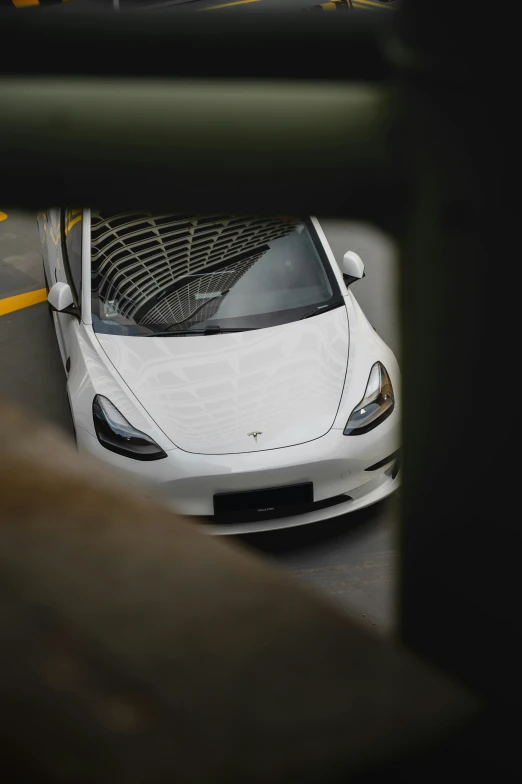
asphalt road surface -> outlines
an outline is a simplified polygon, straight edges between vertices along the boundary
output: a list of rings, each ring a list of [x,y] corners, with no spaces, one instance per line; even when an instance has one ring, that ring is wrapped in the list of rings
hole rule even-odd
[[[255,548],[346,608],[349,613],[376,632],[391,633],[395,624],[394,601],[394,577],[396,557],[394,518],[395,497],[377,505],[334,520],[287,530],[240,537],[247,546]],[[72,428],[65,391],[66,381],[46,303],[41,303],[0,315],[0,396],[13,399],[62,428],[72,437]],[[398,311],[396,300],[396,257],[392,241],[373,227],[341,221],[322,220],[322,224],[338,261],[347,249],[360,253],[366,265],[366,277],[354,285],[353,291],[374,327],[399,356]],[[35,216],[14,212],[1,205],[0,220],[0,314],[7,298],[41,289],[44,284]]]

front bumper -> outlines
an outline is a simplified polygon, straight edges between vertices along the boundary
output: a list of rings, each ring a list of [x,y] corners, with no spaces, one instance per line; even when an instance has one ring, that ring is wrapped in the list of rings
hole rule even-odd
[[[105,450],[94,436],[81,428],[77,428],[78,448],[102,460],[132,478],[133,484],[140,483],[145,493],[162,501],[179,513],[192,517],[208,517],[213,515],[213,496],[217,493],[229,493],[313,482],[315,503],[346,494],[347,500],[330,507],[288,517],[229,525],[205,523],[205,531],[221,534],[235,534],[270,530],[316,522],[345,514],[377,502],[394,491],[400,483],[400,474],[396,475],[395,463],[391,462],[372,472],[366,469],[399,450],[399,430],[398,417],[394,415],[369,433],[358,436],[344,436],[341,430],[333,429],[323,437],[304,444],[278,449],[227,455],[199,455],[172,448],[164,459],[147,463],[126,458]]]
[[[394,478],[392,477],[393,467],[391,467],[371,481],[350,492],[346,502],[320,510],[303,514],[256,522],[252,522],[230,525],[219,525],[205,524],[204,530],[212,534],[239,534],[256,533],[309,524],[331,519],[344,515],[371,505],[383,499],[395,491],[400,483],[400,473]]]

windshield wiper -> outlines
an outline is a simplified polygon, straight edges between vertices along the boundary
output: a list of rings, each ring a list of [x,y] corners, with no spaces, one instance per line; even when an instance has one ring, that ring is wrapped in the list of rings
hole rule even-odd
[[[227,328],[216,325],[207,327],[204,329],[192,329],[172,331],[162,331],[145,335],[145,337],[172,337],[194,335],[208,335],[226,333],[233,333],[237,332],[250,331],[257,328]]]
[[[304,319],[312,317],[333,309],[337,308],[345,304],[344,299],[340,299],[328,305],[322,306],[317,306],[314,310],[307,313],[302,316],[301,319]]]
[[[227,331],[239,331],[236,329],[223,329],[218,326],[213,327],[209,327],[203,330],[180,330],[173,332],[167,330],[149,335],[146,337],[159,336],[183,335],[192,334],[212,334]],[[195,314],[201,310],[212,301],[223,297],[229,293],[230,289],[227,289],[210,298],[206,299],[193,311],[189,317],[180,321],[170,325],[170,327],[185,323],[194,319]]]

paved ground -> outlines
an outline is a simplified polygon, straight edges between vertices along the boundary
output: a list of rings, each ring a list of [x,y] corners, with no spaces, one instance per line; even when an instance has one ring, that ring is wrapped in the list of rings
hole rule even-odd
[[[301,578],[337,601],[376,631],[388,632],[394,625],[393,600],[395,549],[393,530],[393,500],[333,521],[291,530],[243,537],[244,542],[277,561]],[[46,302],[15,310],[0,317],[0,395],[16,400],[73,435],[65,391],[65,378]],[[365,279],[357,283],[354,290],[367,315],[381,335],[398,354],[398,328],[395,298],[395,255],[391,241],[372,227],[340,221],[322,221],[323,225],[338,261],[346,250],[356,250],[365,261],[367,274]],[[3,302],[24,303],[27,292],[42,286],[43,280],[35,216],[10,211],[2,205],[7,218],[0,221],[0,314]],[[7,300],[15,295],[21,295],[21,300]]]
[[[36,216],[32,219],[21,213],[9,211],[0,213],[7,216],[0,222],[0,297],[10,296],[27,292],[40,288],[44,285],[43,269],[41,262],[41,255],[36,226]]]

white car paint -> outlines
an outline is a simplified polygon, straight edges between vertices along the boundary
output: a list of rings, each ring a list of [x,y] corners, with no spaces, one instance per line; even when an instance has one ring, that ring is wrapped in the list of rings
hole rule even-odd
[[[325,435],[333,425],[341,399],[346,373],[348,353],[348,322],[345,308],[339,308],[322,316],[255,331],[210,336],[190,340],[160,337],[97,335],[101,346],[128,386],[173,444],[185,451],[202,454],[230,454],[279,448],[307,442]],[[247,435],[252,430],[260,433],[257,441]]]
[[[352,293],[346,286],[320,225],[313,221],[344,297],[345,306],[305,320],[253,331],[185,339],[98,334],[93,331],[90,315],[90,254],[83,256],[82,318],[53,314],[64,365],[70,360],[67,387],[79,449],[95,456],[142,485],[146,493],[160,497],[179,512],[196,516],[212,516],[214,494],[313,482],[315,503],[346,494],[346,501],[334,506],[284,518],[226,525],[205,525],[203,529],[213,533],[242,533],[280,528],[325,520],[373,504],[396,490],[400,481],[391,462],[372,472],[365,469],[397,451],[400,446],[400,371],[394,355],[370,325]],[[166,458],[150,462],[137,461],[108,451],[97,441],[91,407],[95,394],[105,395],[134,427],[146,433],[168,454]],[[395,407],[391,416],[365,435],[346,436],[342,433],[352,410],[363,397],[371,367],[378,360],[387,368],[395,394]],[[59,244],[39,219],[47,281],[66,280]],[[50,210],[47,222],[57,228],[57,210]],[[246,433],[260,431],[257,442]],[[84,212],[84,238],[88,230]]]

